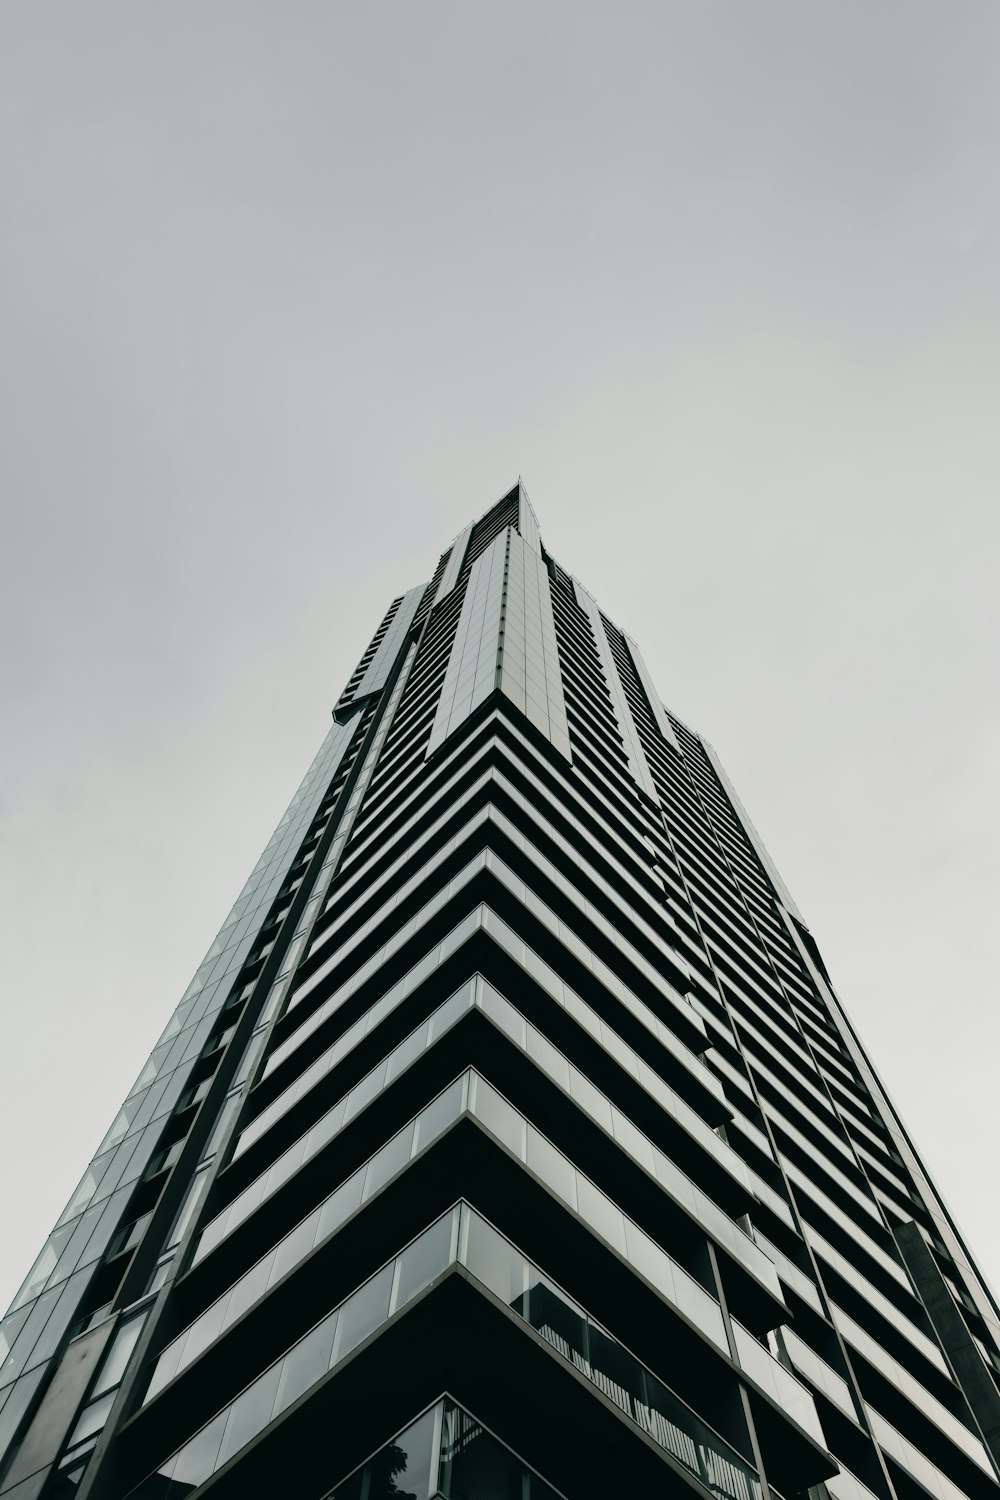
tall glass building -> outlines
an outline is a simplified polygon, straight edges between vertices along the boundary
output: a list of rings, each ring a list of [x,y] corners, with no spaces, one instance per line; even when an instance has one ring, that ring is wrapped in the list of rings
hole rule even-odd
[[[710,746],[662,706],[637,646],[543,547],[530,501],[519,484],[445,550],[431,580],[393,599],[337,704],[322,747],[0,1327],[0,1495],[6,1500],[293,1496],[298,1500],[531,1500],[677,1496],[775,1500],[1000,1500],[1000,1329],[994,1304],[840,1005],[817,946]]]

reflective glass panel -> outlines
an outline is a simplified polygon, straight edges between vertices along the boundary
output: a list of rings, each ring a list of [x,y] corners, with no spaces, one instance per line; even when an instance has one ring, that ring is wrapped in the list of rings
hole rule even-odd
[[[215,1467],[220,1467],[251,1440],[270,1421],[277,1393],[282,1366],[276,1365],[270,1368],[232,1403]]]
[[[449,1500],[558,1500],[553,1491],[524,1465],[514,1454],[483,1428],[477,1420],[459,1407],[447,1401],[443,1414],[438,1491]]]
[[[453,1259],[455,1212],[437,1221],[402,1253],[397,1260],[396,1282],[393,1297],[392,1308],[395,1312],[420,1292],[438,1275],[444,1271]]]
[[[356,1347],[388,1316],[390,1295],[393,1277],[393,1265],[385,1267],[342,1304],[333,1362],[339,1362]]]
[[[520,1312],[523,1306],[527,1283],[528,1264],[525,1258],[489,1224],[476,1213],[467,1213],[463,1227],[465,1263],[470,1271],[505,1303]]]
[[[330,1366],[339,1312],[335,1311],[295,1346],[283,1360],[281,1374],[274,1411],[275,1416],[288,1407],[327,1372]]]
[[[375,1455],[360,1469],[336,1487],[326,1500],[380,1500],[428,1500],[436,1488],[432,1474],[434,1434],[440,1408],[436,1407],[428,1411]]]

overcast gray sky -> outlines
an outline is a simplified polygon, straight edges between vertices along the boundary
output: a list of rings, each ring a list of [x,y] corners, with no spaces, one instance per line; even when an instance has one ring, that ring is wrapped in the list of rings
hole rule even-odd
[[[0,1307],[16,1289],[314,753],[335,699],[392,596],[429,576],[440,549],[522,473],[548,545],[638,640],[667,703],[715,744],[815,934],[847,1006],[988,1275],[999,1283],[996,920],[1000,890],[997,501],[1000,466],[1000,10],[992,0],[703,0],[564,4],[100,3],[7,0],[0,12],[0,412],[2,416],[2,1022]]]

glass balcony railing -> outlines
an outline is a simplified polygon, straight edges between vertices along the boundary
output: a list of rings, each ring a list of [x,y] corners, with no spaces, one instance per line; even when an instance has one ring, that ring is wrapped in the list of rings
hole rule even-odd
[[[841,1466],[840,1472],[836,1475],[825,1480],[826,1487],[835,1500],[877,1500],[872,1491],[859,1480],[847,1469]]]
[[[659,1445],[713,1491],[732,1500],[757,1500],[761,1493],[758,1475],[733,1449],[633,1355],[474,1210],[463,1206],[459,1248],[459,1262],[541,1335],[547,1343]]]
[[[745,1372],[774,1402],[776,1406],[807,1432],[822,1448],[826,1449],[826,1441],[813,1398],[805,1386],[733,1317],[731,1321],[740,1365]]]
[[[494,987],[478,975],[469,980],[355,1086],[204,1228],[193,1259],[196,1263],[351,1120],[469,1010],[477,1006],[518,1047],[645,1170],[700,1224],[705,1231],[781,1302],[782,1296],[775,1266],[755,1241],[614,1105],[611,1101]],[[583,1001],[562,1002],[592,1032],[641,1086],[700,1143],[724,1161],[740,1159]],[[347,1035],[319,1060],[244,1131],[243,1141],[267,1128],[346,1054]]]
[[[202,1231],[194,1256],[194,1264],[199,1261],[332,1139],[450,1027],[470,1009],[474,1002],[476,979],[465,984],[334,1105],[303,1135],[294,1142],[257,1178],[232,1200]]]
[[[497,1500],[497,1496],[517,1496],[519,1500],[561,1500],[557,1493],[464,1409],[447,1399],[430,1408],[331,1492],[325,1500],[388,1500],[405,1496],[407,1500]]]
[[[867,1402],[866,1408],[873,1435],[881,1447],[894,1459],[927,1491],[938,1500],[967,1500],[965,1493],[910,1441]]]
[[[346,1220],[414,1156],[433,1142],[445,1129],[459,1119],[467,1106],[470,1078],[464,1073],[439,1095],[372,1157],[332,1192],[160,1353],[144,1399],[148,1403],[167,1383],[187,1367],[320,1243],[336,1232]]]
[[[372,1334],[452,1266],[459,1264],[537,1332],[553,1351],[606,1396],[635,1425],[723,1500],[761,1500],[761,1486],[755,1470],[633,1355],[468,1204],[461,1202],[445,1213],[289,1349],[132,1492],[133,1500],[153,1500],[169,1482],[172,1495],[202,1484]],[[342,1486],[335,1492],[336,1500],[345,1500],[355,1492]]]
[[[475,1070],[467,1070],[306,1216],[161,1352],[145,1395],[148,1402],[324,1240],[328,1238],[399,1171],[468,1111],[494,1136],[509,1147],[568,1206],[581,1217],[591,1231],[622,1255],[656,1290],[663,1299],[690,1320],[722,1351],[729,1352],[720,1305],[694,1278],[618,1208]]]

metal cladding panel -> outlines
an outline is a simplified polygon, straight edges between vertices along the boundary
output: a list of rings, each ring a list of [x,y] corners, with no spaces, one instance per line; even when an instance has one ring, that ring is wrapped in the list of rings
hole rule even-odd
[[[422,584],[409,590],[404,596],[386,632],[354,693],[353,702],[378,692],[384,687],[419,606],[427,585]]]
[[[441,601],[458,585],[473,525],[471,521],[458,536],[452,546],[444,572],[438,586],[434,601],[435,605]]]
[[[92,1329],[72,1342],[64,1352],[59,1363],[19,1447],[17,1455],[0,1484],[0,1493],[6,1495],[15,1491],[21,1482],[50,1467],[58,1457],[64,1436],[71,1425],[96,1368],[115,1330],[115,1322],[108,1320],[102,1325]]]
[[[476,561],[471,570],[426,752],[430,756],[480,703],[496,690],[508,539],[512,534],[508,528],[495,539]]]
[[[428,756],[498,687],[568,760],[572,758],[547,569],[539,553],[510,526],[493,541],[472,567],[427,749]]]
[[[541,554],[541,545],[540,532],[537,517],[523,484],[519,481],[518,486],[519,508],[518,529],[522,537],[529,547],[537,554]]]
[[[26,1429],[0,1495],[37,1500],[51,1458],[84,1500],[138,1499],[209,1485],[214,1496],[279,1492],[292,1471],[303,1496],[372,1490],[406,1464],[405,1487],[431,1493],[537,1487],[509,1458],[488,1470],[478,1433],[530,1434],[530,1462],[568,1493],[706,1486],[722,1500],[798,1494],[827,1479],[832,1500],[994,1500],[1000,1495],[975,1424],[1000,1446],[998,1313],[837,1002],[820,957],[711,750],[660,703],[638,650],[541,549],[536,519],[520,483],[443,553],[419,609],[395,596],[348,686],[369,704],[345,703],[321,753],[0,1330],[0,1451]],[[460,1381],[484,1404],[461,1437],[447,1484],[434,1466],[446,1447],[439,1394]],[[114,1297],[132,1310],[113,1334],[100,1325]],[[160,1171],[172,1174],[150,1221],[145,1215]],[[84,1314],[98,1327],[67,1344],[65,1331]],[[93,1373],[71,1367],[108,1336]],[[305,878],[274,886],[311,849]],[[422,1384],[383,1379],[412,1367]],[[330,1448],[330,1401],[342,1416]],[[96,1442],[83,1457],[69,1431]],[[122,1244],[136,1253],[121,1280]]]
[[[575,578],[573,582],[578,604],[589,618],[605,679],[608,686],[616,719],[633,778],[642,791],[655,803],[660,801],[620,678],[607,635],[602,614],[594,598]]]
[[[520,535],[511,531],[510,536],[500,687],[505,696],[510,699],[567,759],[571,759],[568,725],[551,598],[548,570],[539,553]]]
[[[652,713],[662,736],[679,754],[683,753],[663,706],[654,686],[637,644],[632,638],[624,636]]]

